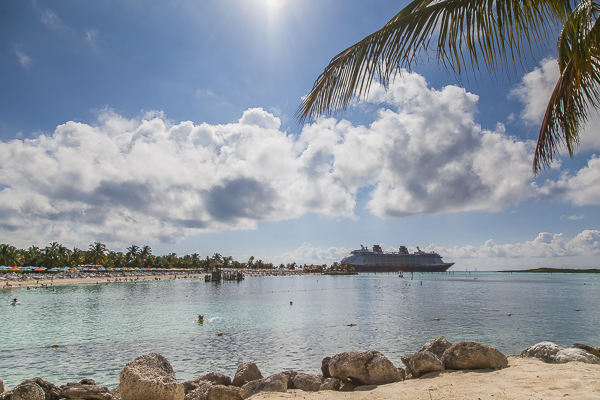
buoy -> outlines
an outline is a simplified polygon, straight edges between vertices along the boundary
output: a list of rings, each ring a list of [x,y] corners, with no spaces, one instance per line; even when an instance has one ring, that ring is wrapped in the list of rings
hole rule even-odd
[[[223,336],[224,334],[225,333],[221,332],[216,335],[218,336]]]
[[[49,347],[55,348],[58,348],[60,346],[58,344],[54,344]]]

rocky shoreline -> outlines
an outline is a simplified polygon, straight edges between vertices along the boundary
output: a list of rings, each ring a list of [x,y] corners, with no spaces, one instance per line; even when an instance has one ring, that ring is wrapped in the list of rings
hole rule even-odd
[[[240,364],[233,378],[217,372],[210,372],[185,382],[179,382],[169,362],[164,356],[154,353],[143,355],[126,364],[120,374],[120,384],[114,389],[99,385],[92,379],[84,379],[79,382],[68,383],[59,387],[38,377],[24,381],[11,390],[5,390],[3,382],[0,378],[0,400],[52,400],[69,399],[116,400],[243,400],[259,394],[284,393],[290,390],[309,392],[357,392],[372,391],[383,385],[393,384],[407,380],[418,380],[426,375],[430,377],[441,371],[498,370],[509,366],[508,358],[494,347],[471,341],[464,341],[453,344],[442,338],[427,342],[418,352],[401,357],[404,368],[397,367],[384,355],[377,350],[344,352],[322,359],[320,375],[291,371],[284,371],[265,378],[255,363],[247,362]],[[546,363],[562,364],[574,361],[600,365],[600,348],[575,343],[572,348],[563,348],[551,342],[541,342],[522,351],[519,357],[540,359]]]

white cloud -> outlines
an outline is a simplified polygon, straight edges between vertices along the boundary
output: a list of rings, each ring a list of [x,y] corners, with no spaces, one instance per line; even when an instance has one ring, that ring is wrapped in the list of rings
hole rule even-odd
[[[40,10],[40,19],[44,25],[50,28],[55,29],[60,29],[66,27],[62,21],[55,12],[49,9]]]
[[[428,252],[434,251],[440,254],[446,262],[451,261],[456,262],[451,270],[458,271],[466,269],[483,271],[488,270],[515,270],[542,267],[573,268],[597,268],[597,258],[600,253],[600,230],[584,230],[573,238],[568,240],[563,233],[553,234],[544,231],[532,240],[521,243],[496,244],[491,238],[478,247],[470,245],[448,248],[431,244],[420,250]],[[291,252],[286,253],[277,258],[286,262],[295,261],[301,264],[330,264],[335,261],[339,261],[352,250],[348,248],[339,248],[333,247],[323,250],[308,243],[303,243],[303,245]],[[387,251],[397,251],[397,248],[390,247]],[[413,252],[417,249],[409,246],[409,251]]]
[[[424,78],[414,73],[404,73],[404,79],[396,79],[388,92],[374,88],[370,101],[386,102],[371,126],[355,126],[348,121],[325,118],[305,127],[297,137],[281,131],[281,119],[261,108],[247,109],[237,123],[218,125],[171,122],[160,112],[146,112],[142,117],[129,120],[107,109],[101,113],[95,126],[71,121],[57,127],[51,135],[40,135],[36,138],[0,143],[0,201],[0,234],[16,245],[47,242],[46,238],[65,243],[85,244],[98,240],[116,246],[134,241],[147,243],[177,241],[197,233],[237,229],[255,229],[259,221],[276,221],[297,218],[307,213],[316,213],[332,218],[355,218],[356,196],[360,190],[372,190],[368,208],[373,214],[382,218],[476,210],[495,212],[524,200],[547,197],[570,201],[575,205],[600,204],[600,196],[594,189],[600,182],[600,159],[590,158],[588,165],[572,176],[567,171],[556,181],[549,181],[539,188],[531,179],[532,143],[520,141],[506,134],[504,126],[499,124],[494,131],[483,130],[474,121],[478,97],[453,85],[438,90],[428,88]]]
[[[535,70],[525,75],[520,85],[510,93],[518,98],[526,105],[521,116],[526,123],[539,126],[545,113],[547,106],[549,100],[560,75],[557,60],[552,58],[546,58],[540,64]],[[579,146],[576,151],[600,150],[600,116],[593,108],[589,110],[590,118],[586,125],[584,130],[580,137],[581,141]]]
[[[32,61],[32,59],[28,56],[21,52],[17,50],[15,50],[15,52],[20,63],[22,67],[27,68],[31,65]]]

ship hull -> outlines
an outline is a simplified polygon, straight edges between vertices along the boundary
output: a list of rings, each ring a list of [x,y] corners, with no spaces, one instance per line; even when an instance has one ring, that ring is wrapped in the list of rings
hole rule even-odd
[[[444,263],[446,264],[428,265],[357,265],[349,264],[353,267],[355,272],[364,273],[373,273],[390,272],[395,273],[399,271],[406,272],[444,272],[448,270],[454,263]]]

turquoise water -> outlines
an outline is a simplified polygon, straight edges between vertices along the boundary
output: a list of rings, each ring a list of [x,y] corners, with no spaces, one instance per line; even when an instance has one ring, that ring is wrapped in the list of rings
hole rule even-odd
[[[206,283],[201,280],[170,280],[56,287],[56,292],[46,290],[0,289],[0,377],[10,387],[37,375],[58,385],[88,377],[110,387],[117,385],[119,372],[127,362],[142,354],[157,351],[168,358],[181,382],[212,370],[234,375],[238,363],[254,360],[265,375],[289,369],[319,374],[322,357],[344,351],[378,349],[399,366],[401,356],[418,350],[426,341],[442,336],[451,341],[476,340],[496,347],[506,354],[515,354],[538,341],[549,340],[568,347],[575,341],[600,346],[600,275],[578,274],[552,274],[466,273],[452,274],[415,274],[414,280],[390,275],[266,277],[248,278],[241,282]],[[200,312],[208,320],[202,325],[195,320]],[[8,305],[15,296],[22,304],[16,307]]]

